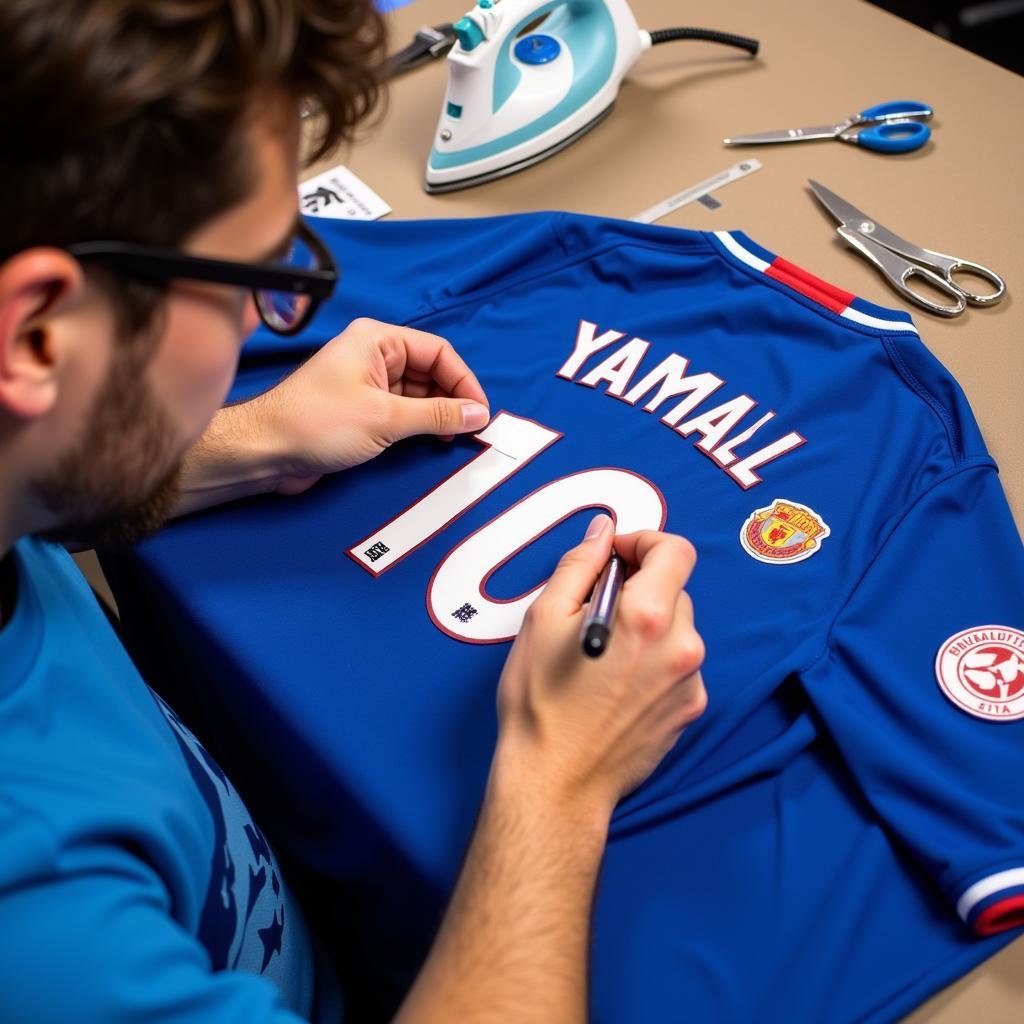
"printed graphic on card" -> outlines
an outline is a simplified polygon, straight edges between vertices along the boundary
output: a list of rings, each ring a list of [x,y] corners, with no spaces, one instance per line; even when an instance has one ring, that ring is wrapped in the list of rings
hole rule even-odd
[[[299,184],[300,207],[303,214],[338,219],[374,220],[391,212],[391,207],[365,183],[343,165],[340,165]]]

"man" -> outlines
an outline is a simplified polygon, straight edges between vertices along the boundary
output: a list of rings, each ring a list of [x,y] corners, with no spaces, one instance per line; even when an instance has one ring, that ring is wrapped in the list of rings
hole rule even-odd
[[[144,536],[169,516],[256,492],[299,493],[327,474],[364,462],[405,436],[473,432],[488,421],[487,398],[471,371],[443,338],[370,320],[357,320],[272,391],[220,411],[242,344],[259,320],[286,333],[313,312],[312,292],[331,287],[330,257],[296,220],[300,108],[310,102],[325,115],[314,157],[348,136],[374,105],[384,31],[368,0],[121,0],[13,0],[0,11],[3,236],[0,245],[0,919],[0,1006],[11,1021],[268,1021],[340,1019],[339,994],[263,839],[225,777],[180,721],[146,690],[60,545]],[[600,515],[562,561],[528,615],[498,684],[499,739],[477,829],[433,950],[398,1016],[403,1022],[584,1019],[588,914],[610,815],[617,800],[643,780],[703,708],[702,648],[684,586],[694,563],[694,549],[682,538],[651,532],[615,537],[610,519]],[[582,608],[613,547],[634,567],[623,592],[614,640],[605,658],[586,662],[577,650]],[[221,851],[247,845],[261,854],[247,875],[221,860]]]

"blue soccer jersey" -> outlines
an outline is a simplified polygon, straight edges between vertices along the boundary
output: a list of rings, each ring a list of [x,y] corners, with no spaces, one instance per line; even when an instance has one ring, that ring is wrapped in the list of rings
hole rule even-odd
[[[562,551],[576,543],[595,510],[610,512],[620,532],[661,527],[691,538],[699,557],[688,588],[705,646],[709,709],[615,815],[595,904],[591,1004],[594,1021],[893,1020],[1006,943],[1024,915],[1024,550],[978,427],[961,389],[923,344],[909,316],[859,299],[778,258],[739,232],[702,233],[548,212],[479,220],[318,224],[343,271],[337,294],[296,339],[259,332],[245,352],[236,396],[256,393],[360,315],[446,336],[477,374],[491,401],[492,422],[474,438],[411,440],[295,499],[263,499],[185,521],[142,549],[122,593],[144,596],[205,654],[194,661],[205,714],[234,738],[220,758],[252,781],[274,836],[291,855],[360,893],[349,905],[364,931],[368,962],[401,986],[414,974],[469,837],[495,738],[494,689],[511,640]],[[244,701],[246,727],[231,724]]]

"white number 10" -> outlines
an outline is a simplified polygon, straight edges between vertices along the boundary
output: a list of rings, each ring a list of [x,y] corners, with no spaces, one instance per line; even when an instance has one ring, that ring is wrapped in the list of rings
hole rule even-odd
[[[663,528],[667,511],[661,491],[647,479],[623,468],[596,468],[570,474],[545,484],[461,541],[439,564],[427,585],[427,608],[435,625],[453,638],[474,643],[497,643],[514,639],[527,609],[542,590],[546,579],[521,596],[506,600],[489,597],[486,584],[493,573],[539,537],[579,510],[593,507],[606,509],[615,519],[617,533]],[[374,576],[379,576],[438,533],[564,435],[534,421],[501,411],[474,438],[485,446],[481,452],[388,522],[347,550],[347,554]]]

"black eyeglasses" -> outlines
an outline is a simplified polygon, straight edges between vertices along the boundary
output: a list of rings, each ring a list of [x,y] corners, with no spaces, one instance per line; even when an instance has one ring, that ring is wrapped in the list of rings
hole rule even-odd
[[[76,243],[63,247],[78,259],[97,261],[119,274],[138,279],[162,282],[172,279],[187,279],[248,288],[252,290],[257,309],[264,324],[274,332],[284,335],[295,334],[307,324],[323,300],[331,296],[339,277],[333,258],[324,243],[303,221],[299,221],[288,253],[279,264],[248,264],[193,256],[172,250],[126,242],[102,241]]]

